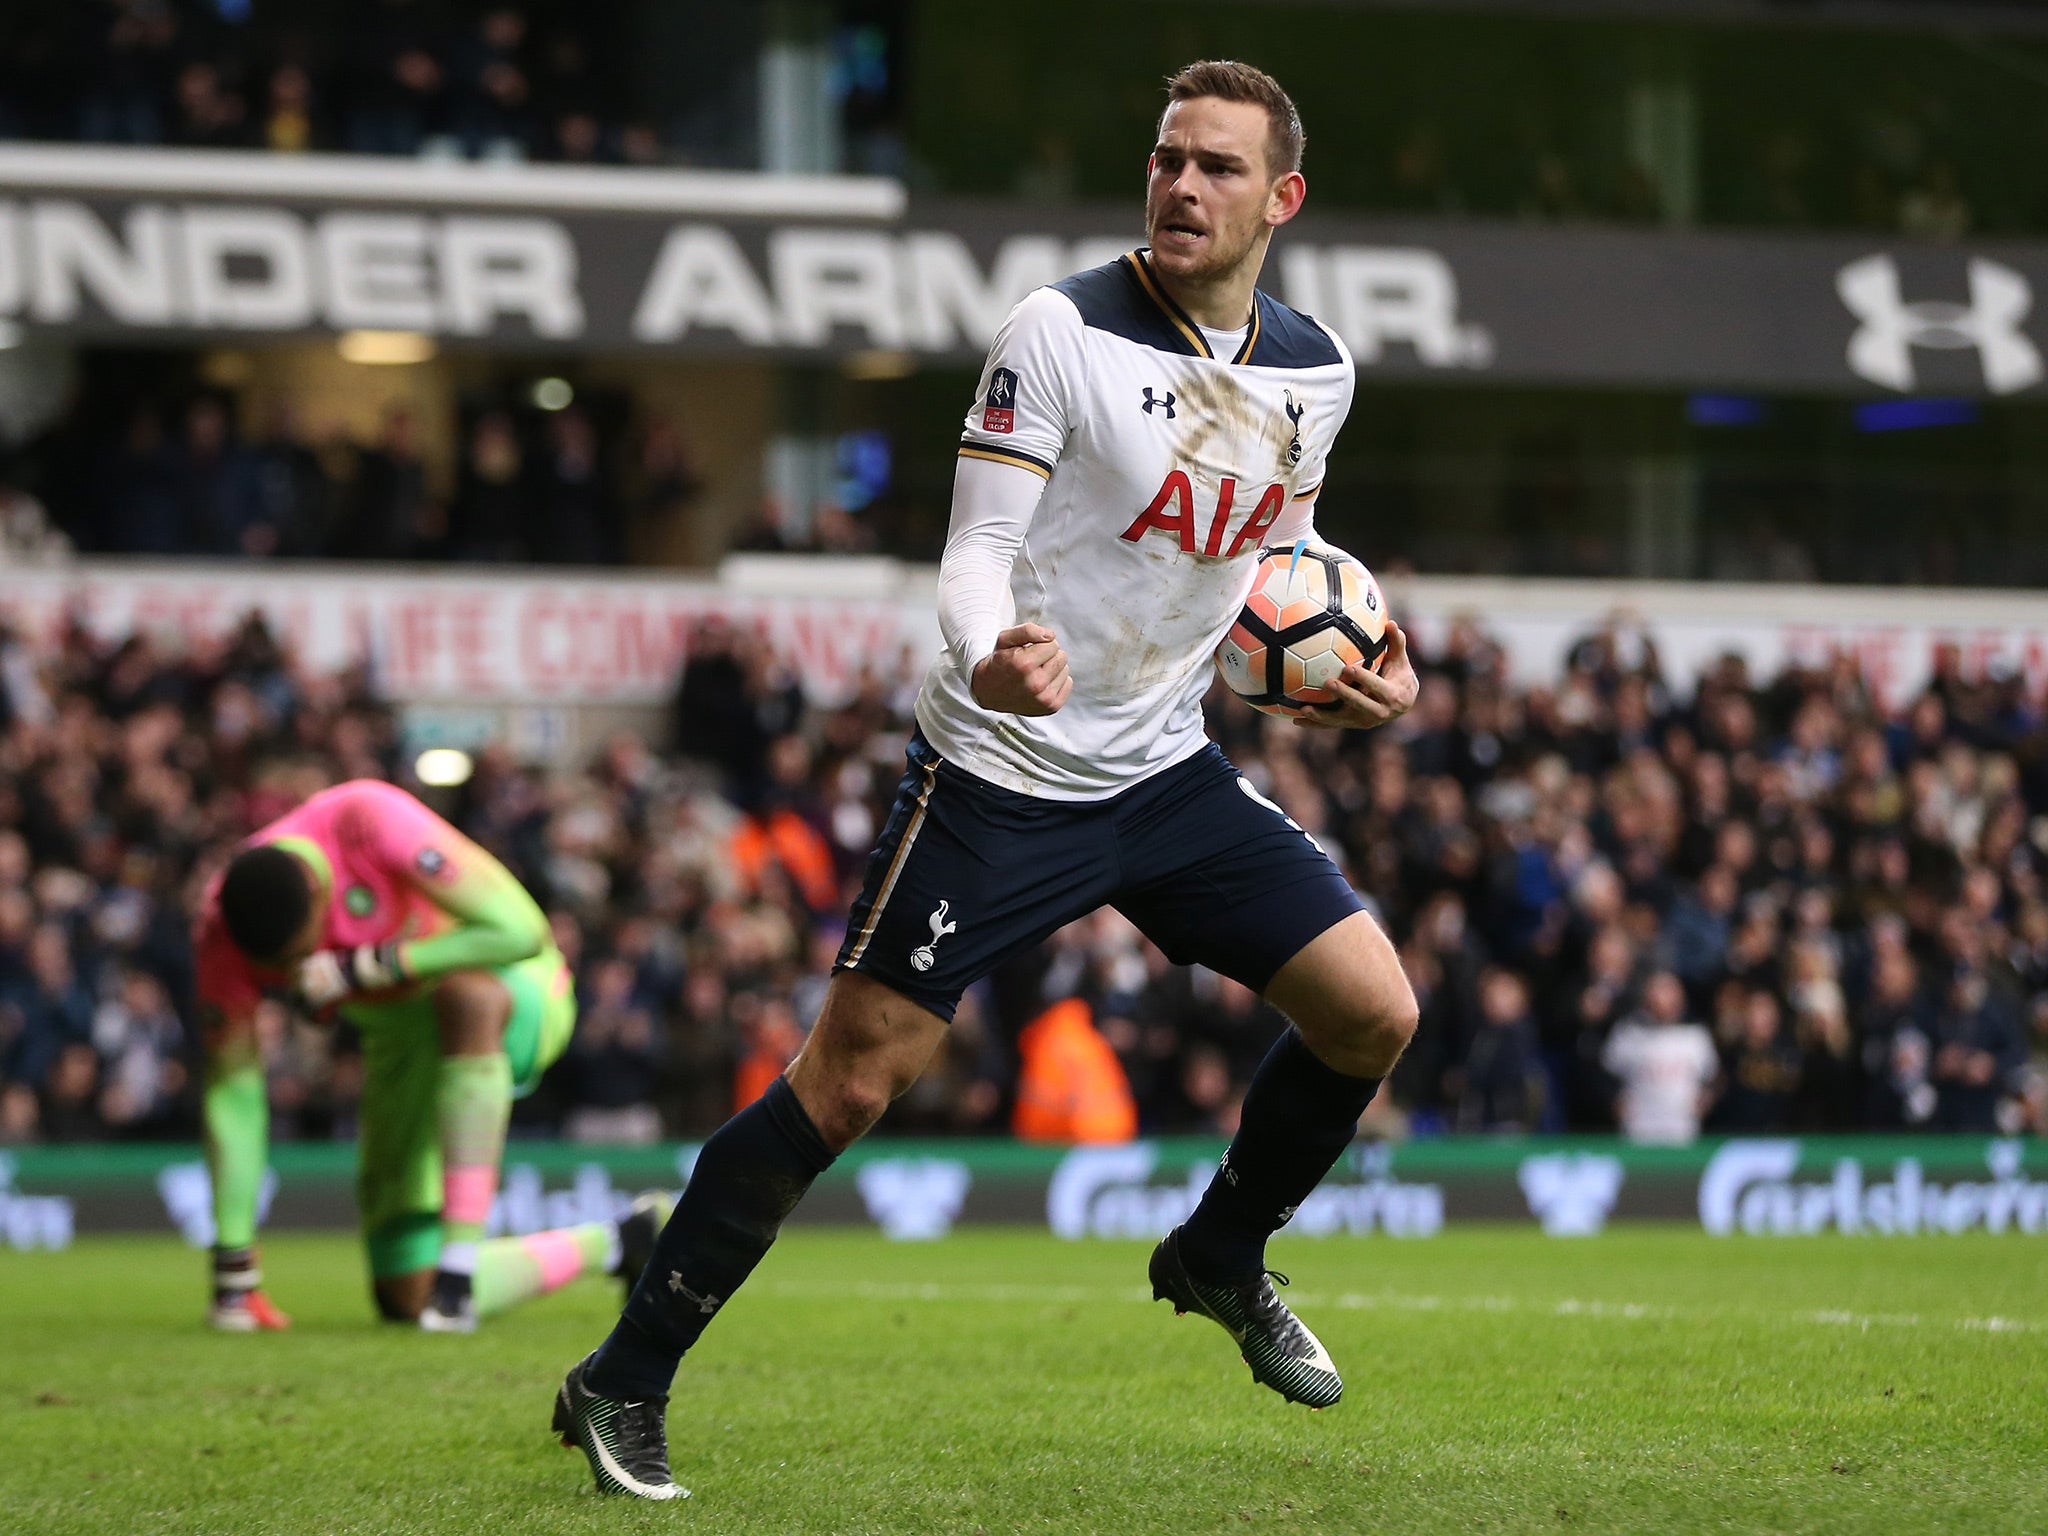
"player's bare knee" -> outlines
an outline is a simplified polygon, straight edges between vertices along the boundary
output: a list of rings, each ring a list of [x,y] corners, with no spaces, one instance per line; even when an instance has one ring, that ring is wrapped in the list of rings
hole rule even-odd
[[[1419,1025],[1419,1006],[1412,992],[1404,987],[1401,996],[1377,1018],[1371,1032],[1374,1049],[1385,1053],[1386,1067],[1375,1074],[1383,1076],[1394,1064],[1412,1040]]]
[[[835,1151],[844,1149],[865,1134],[882,1117],[893,1097],[886,1084],[875,1078],[855,1077],[840,1081],[824,1097],[822,1103],[814,1113],[820,1135]]]
[[[1327,1008],[1304,1012],[1295,1019],[1296,1027],[1317,1057],[1338,1071],[1357,1076],[1385,1077],[1415,1034],[1420,1013],[1412,991],[1403,985],[1396,994],[1372,999],[1350,998],[1335,1000]]]

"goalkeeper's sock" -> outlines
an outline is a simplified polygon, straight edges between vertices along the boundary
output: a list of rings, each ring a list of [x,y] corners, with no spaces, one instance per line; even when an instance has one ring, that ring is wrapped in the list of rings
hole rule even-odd
[[[478,1260],[478,1248],[495,1197],[511,1104],[512,1073],[509,1060],[501,1051],[487,1055],[442,1057],[437,1084],[437,1114],[443,1169],[440,1270],[449,1275],[474,1275]]]
[[[619,1402],[665,1398],[681,1358],[772,1245],[780,1226],[814,1181],[836,1159],[785,1078],[778,1077],[760,1099],[733,1117],[704,1144],[688,1184],[664,1228],[616,1327],[592,1358],[585,1378],[591,1391]]]
[[[1379,1087],[1381,1079],[1351,1077],[1333,1070],[1316,1056],[1291,1027],[1266,1055],[1247,1089],[1238,1131],[1195,1212],[1179,1230],[1180,1253],[1189,1273],[1198,1279],[1237,1282],[1263,1272],[1265,1244],[1330,1170],[1354,1137],[1359,1119]]]
[[[526,1235],[488,1240],[478,1245],[473,1281],[474,1308],[479,1319],[497,1315],[532,1299],[553,1292],[582,1274],[604,1274],[616,1263],[618,1235],[615,1223],[598,1222]]]
[[[212,1183],[217,1246],[229,1250],[247,1249],[254,1243],[261,1182],[266,1165],[268,1111],[264,1075],[258,1058],[248,1052],[216,1064],[205,1087],[206,1156]]]

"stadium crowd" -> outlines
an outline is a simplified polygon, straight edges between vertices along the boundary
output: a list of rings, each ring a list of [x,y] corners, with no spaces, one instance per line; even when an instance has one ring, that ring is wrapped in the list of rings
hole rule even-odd
[[[171,0],[88,0],[77,4],[25,4],[15,10],[0,35],[0,136],[73,140],[108,144],[365,152],[652,164],[667,156],[654,127],[618,116],[617,61],[606,52],[614,42],[598,11],[547,6],[536,24],[535,7],[503,4],[437,5],[415,0],[372,0],[346,27],[312,25],[241,4],[194,4]]]
[[[1731,657],[1681,698],[1640,630],[1621,622],[1586,638],[1552,686],[1511,688],[1499,647],[1466,621],[1424,663],[1422,701],[1399,725],[1369,736],[1303,731],[1219,699],[1211,728],[1258,787],[1336,854],[1391,928],[1423,1009],[1418,1039],[1370,1115],[1387,1134],[1621,1127],[1639,1139],[1683,1141],[1706,1129],[2048,1131],[2048,726],[2022,677],[1967,678],[1953,653],[1904,711],[1880,710],[1850,659],[1759,682]],[[697,634],[676,702],[672,755],[621,735],[584,772],[545,773],[487,749],[459,791],[421,791],[538,894],[580,979],[582,1019],[573,1048],[518,1114],[526,1132],[623,1141],[703,1132],[781,1069],[815,1015],[849,902],[900,770],[916,668],[875,676],[840,707],[810,705],[781,660],[715,626]],[[171,657],[140,636],[109,647],[75,629],[47,656],[0,635],[0,1141],[186,1136],[196,1128],[188,913],[236,840],[330,781],[408,775],[399,729],[362,674],[307,676],[253,618],[230,638]],[[1013,1122],[1024,1032],[1054,1001],[1081,998],[1121,1069],[1143,1131],[1227,1131],[1247,1076],[1280,1025],[1253,995],[1209,972],[1173,968],[1119,915],[1103,911],[970,992],[942,1059],[890,1117],[895,1130],[999,1133]],[[302,1020],[280,1000],[262,1014],[277,1135],[348,1135],[360,1072],[348,1035]]]
[[[681,429],[665,416],[632,413],[613,395],[552,410],[518,408],[502,392],[470,399],[452,483],[444,489],[427,458],[421,425],[411,409],[394,404],[365,443],[317,433],[279,398],[252,423],[239,422],[231,399],[203,388],[192,393],[96,394],[35,444],[0,460],[0,562],[45,563],[66,553],[189,554],[231,559],[316,558],[482,563],[624,564],[644,537],[658,539],[692,506],[704,483]]]

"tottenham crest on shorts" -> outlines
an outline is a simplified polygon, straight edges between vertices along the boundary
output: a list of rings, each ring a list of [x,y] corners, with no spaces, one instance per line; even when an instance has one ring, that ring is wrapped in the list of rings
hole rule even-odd
[[[982,424],[983,430],[991,433],[1008,434],[1014,432],[1015,420],[1014,413],[1018,384],[1018,375],[1008,368],[998,367],[992,372],[987,392]]]
[[[950,901],[942,899],[927,921],[932,935],[931,943],[915,948],[910,957],[912,966],[919,972],[929,971],[936,962],[935,948],[943,938],[957,930],[957,922],[947,921]]]

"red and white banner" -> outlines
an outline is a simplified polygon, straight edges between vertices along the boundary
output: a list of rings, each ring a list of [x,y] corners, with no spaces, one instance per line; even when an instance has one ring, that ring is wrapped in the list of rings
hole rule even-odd
[[[220,639],[252,612],[260,612],[308,669],[325,673],[367,662],[381,692],[394,700],[518,704],[659,704],[672,698],[694,637],[705,623],[720,620],[791,666],[810,695],[826,704],[849,697],[869,671],[892,680],[927,663],[939,641],[928,599],[919,610],[901,600],[740,595],[714,581],[665,579],[611,572],[436,574],[373,571],[362,567],[299,568],[104,561],[59,570],[0,574],[0,615],[38,645],[50,643],[71,617],[105,640],[144,632],[175,649]]]
[[[92,560],[68,568],[0,573],[0,617],[37,644],[52,641],[70,614],[108,641],[145,631],[174,648],[223,638],[252,610],[262,613],[311,670],[328,672],[367,661],[382,693],[396,701],[514,705],[663,704],[671,699],[694,637],[706,621],[721,620],[789,665],[813,699],[840,702],[870,673],[894,684],[919,674],[941,645],[933,605],[933,571],[873,562],[757,558],[732,563],[727,581],[603,571],[440,572],[349,566],[275,566]],[[1417,577],[1388,580],[1390,607],[1426,655],[1439,650],[1455,621],[1467,616],[1505,649],[1512,678],[1524,685],[1555,685],[1573,644],[1618,619],[1627,645],[1641,635],[1656,644],[1667,680],[1681,693],[1724,653],[1740,653],[1760,683],[1794,661],[1817,664],[1846,649],[1884,702],[1896,708],[1923,687],[1941,650],[1951,646],[1965,678],[2003,667],[2024,675],[2035,694],[2048,687],[2048,595],[2013,592]]]

